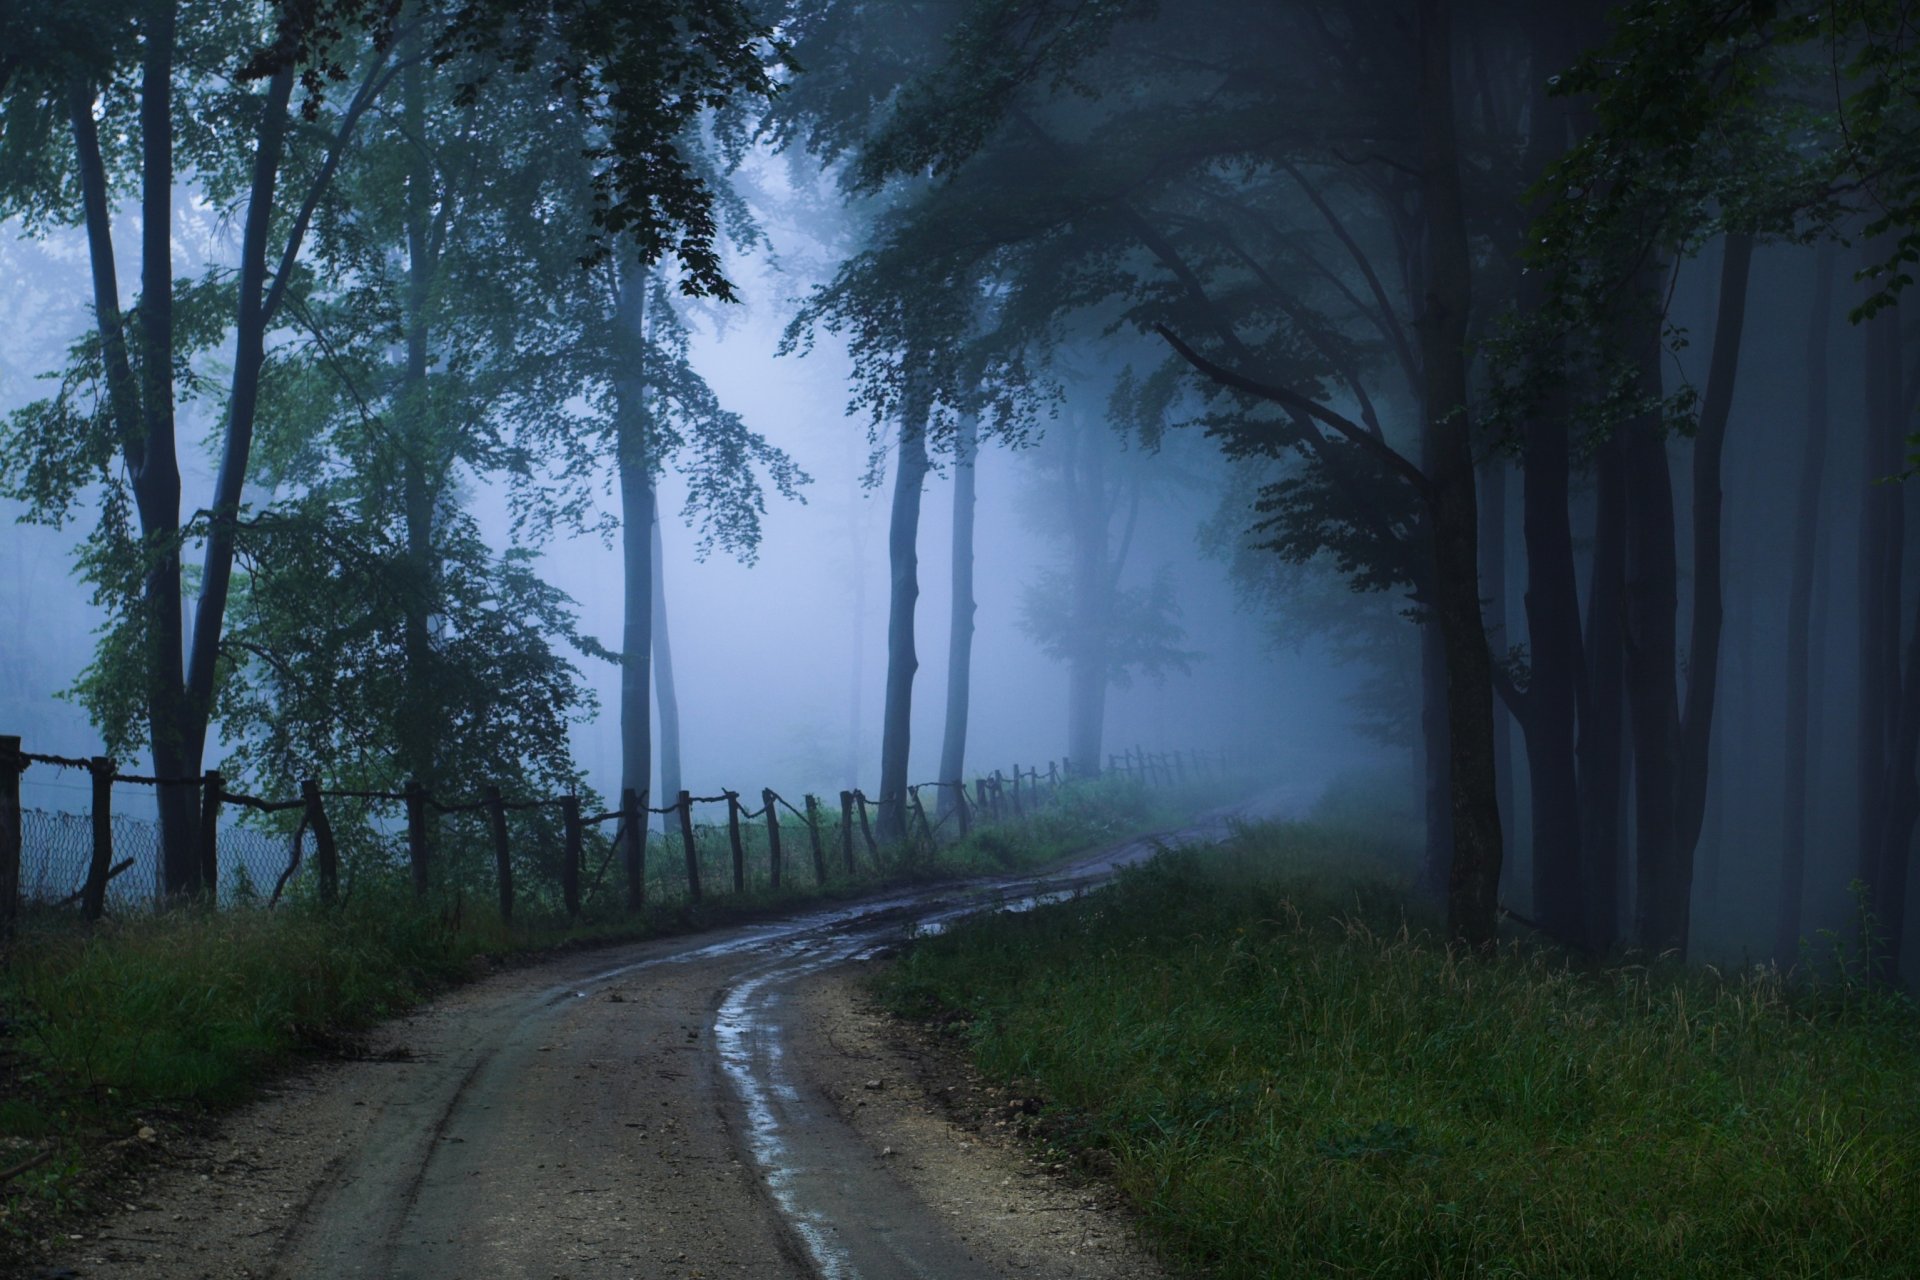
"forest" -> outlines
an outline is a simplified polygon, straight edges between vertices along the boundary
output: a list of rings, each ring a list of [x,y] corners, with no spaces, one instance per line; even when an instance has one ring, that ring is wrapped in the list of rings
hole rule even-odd
[[[899,834],[914,724],[917,596],[949,592],[945,701],[937,777],[962,776],[972,675],[975,456],[1008,451],[1033,494],[1023,544],[1045,547],[1011,619],[1064,678],[1067,719],[1019,749],[1100,770],[1109,687],[1179,672],[1210,648],[1175,581],[1224,571],[1269,649],[1310,639],[1363,690],[1353,716],[1417,757],[1426,869],[1459,939],[1485,944],[1502,903],[1572,947],[1716,948],[1792,962],[1803,937],[1870,910],[1889,975],[1902,966],[1919,789],[1920,671],[1903,477],[1919,372],[1898,304],[1915,254],[1907,14],[1903,5],[1226,5],[1202,18],[1147,4],[355,4],[14,5],[0,34],[10,311],[4,485],[18,519],[62,531],[96,633],[84,668],[16,657],[15,705],[70,695],[115,757],[147,752],[157,777],[197,777],[206,767],[286,792],[308,777],[381,791],[483,774],[524,792],[577,784],[574,723],[618,717],[618,785],[671,798],[680,773],[659,537],[751,561],[775,505],[839,484],[855,525],[888,500],[878,818]],[[813,476],[694,359],[694,340],[744,306],[779,309],[788,359],[827,343],[845,405],[836,476]],[[594,637],[548,567],[589,536],[618,547],[619,629]],[[162,890],[195,894],[194,795],[158,788]],[[919,557],[921,492],[951,477],[951,574]],[[1176,745],[1218,745],[1198,704]],[[1273,724],[1262,747],[1320,731]],[[600,706],[597,663],[619,665]]]
[[[258,832],[300,849],[326,795],[349,877],[406,876],[426,900],[427,798],[448,892],[482,886],[579,915],[581,806],[640,907],[650,839],[698,885],[693,814],[731,824],[734,887],[744,890],[741,823],[764,816],[771,877],[812,853],[816,890],[861,848],[910,850],[1051,795],[1232,777],[1285,820],[1341,805],[1362,813],[1448,956],[1494,965],[1519,938],[1575,965],[1658,961],[1854,984],[1896,1002],[1920,972],[1920,481],[1920,324],[1904,319],[1920,247],[1920,13],[1909,0],[686,0],[12,0],[0,12],[0,505],[6,514],[0,763],[21,777],[0,829],[0,931],[82,898],[97,917],[117,850],[76,871],[33,842],[107,793],[148,834],[120,887],[171,908],[266,891],[219,852]]]

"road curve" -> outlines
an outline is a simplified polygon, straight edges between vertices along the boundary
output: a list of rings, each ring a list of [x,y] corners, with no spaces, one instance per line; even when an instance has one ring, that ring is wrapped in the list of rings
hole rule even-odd
[[[564,958],[478,982],[383,1030],[366,1060],[331,1065],[280,1087],[176,1166],[130,1193],[127,1208],[63,1252],[60,1264],[79,1276],[416,1278],[661,1276],[990,1278],[1017,1264],[1039,1274],[1083,1274],[1073,1267],[1010,1262],[975,1230],[926,1202],[843,1116],[796,1051],[797,1012],[823,972],[975,911],[1023,907],[1086,890],[1169,841],[1213,838],[1234,818],[1277,808],[1272,797],[1082,857],[1043,875],[995,877],[903,889],[774,921]]]

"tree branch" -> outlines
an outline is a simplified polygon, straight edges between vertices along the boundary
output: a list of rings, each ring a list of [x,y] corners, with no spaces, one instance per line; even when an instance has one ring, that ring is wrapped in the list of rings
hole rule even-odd
[[[1360,425],[1289,388],[1263,383],[1220,365],[1201,355],[1164,325],[1156,324],[1153,329],[1187,362],[1210,379],[1228,387],[1271,402],[1323,424],[1352,444],[1373,456],[1390,470],[1407,481],[1424,500],[1431,498],[1432,484],[1415,464]]]

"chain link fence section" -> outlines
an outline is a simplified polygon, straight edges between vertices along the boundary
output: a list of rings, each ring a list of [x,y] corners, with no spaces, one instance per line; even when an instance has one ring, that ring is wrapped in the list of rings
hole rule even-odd
[[[20,895],[25,903],[56,906],[75,898],[84,884],[92,857],[92,819],[90,815],[37,809],[21,810],[21,862]],[[288,863],[292,850],[292,836],[240,824],[223,824],[219,836],[220,898],[229,903],[265,902]],[[106,898],[109,909],[124,912],[151,908],[157,899],[158,824],[151,820],[117,813],[111,817],[112,848],[111,867],[131,860],[131,866],[108,880]]]

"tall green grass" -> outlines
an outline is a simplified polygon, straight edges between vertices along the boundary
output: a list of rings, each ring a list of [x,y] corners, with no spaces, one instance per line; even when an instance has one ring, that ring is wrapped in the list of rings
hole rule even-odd
[[[1246,828],[1221,849],[1169,853],[1103,893],[1027,915],[984,919],[916,944],[880,982],[903,1012],[966,1011],[970,1047],[987,1073],[1038,1090],[1050,1103],[1045,1131],[1108,1165],[1171,1260],[1219,1276],[1783,1277],[1920,1276],[1920,1017],[1909,1000],[1851,987],[1787,988],[1773,974],[1576,966],[1550,950],[1513,942],[1489,960],[1451,953],[1404,905],[1407,886],[1354,837],[1318,826]]]

